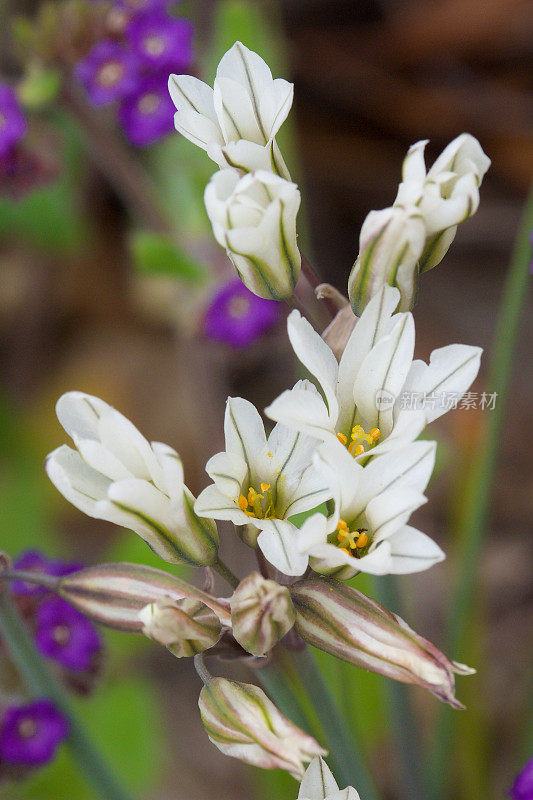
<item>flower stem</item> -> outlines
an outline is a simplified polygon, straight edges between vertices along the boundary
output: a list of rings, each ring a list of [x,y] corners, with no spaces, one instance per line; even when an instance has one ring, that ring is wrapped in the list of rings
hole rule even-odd
[[[60,683],[55,680],[44,661],[36,649],[33,641],[26,628],[24,623],[6,591],[0,591],[0,635],[14,663],[24,680],[30,693],[36,697],[48,697],[68,720],[70,729],[68,741],[71,751],[81,770],[94,789],[97,796],[103,800],[130,800],[130,796],[118,782],[98,751],[90,740],[74,712],[70,699]]]
[[[235,588],[239,585],[240,581],[223,561],[219,557],[216,562],[211,567],[216,571],[234,588]]]
[[[337,702],[318,667],[311,652],[306,647],[304,650],[293,652],[292,656],[304,685],[313,702],[313,707],[326,736],[329,753],[328,761],[339,784],[343,786],[353,785],[365,800],[377,800],[378,796],[374,783],[361,755],[358,743],[354,738],[345,717],[338,707]]]
[[[422,746],[419,734],[419,723],[414,712],[408,687],[394,680],[387,680],[386,685],[392,730],[401,765],[401,791],[398,795],[413,800],[424,800],[427,796],[425,791],[424,782]],[[379,601],[389,610],[403,617],[401,596],[398,590],[397,577],[392,575],[378,577],[373,583]]]
[[[213,677],[207,668],[205,664],[204,658],[202,653],[199,653],[194,656],[193,663],[194,661],[194,667],[198,675],[201,679],[204,684],[205,685],[209,684]]]
[[[461,544],[460,569],[449,617],[449,651],[453,657],[460,657],[465,648],[472,618],[480,552],[492,496],[492,490],[502,437],[502,430],[511,374],[513,356],[526,297],[526,291],[530,280],[531,247],[530,238],[533,227],[533,188],[527,202],[513,250],[497,318],[492,355],[487,381],[488,391],[497,393],[497,401],[494,410],[487,415],[485,428],[476,451],[473,456],[457,526]],[[439,719],[434,756],[431,766],[431,798],[443,798],[449,796],[443,777],[448,771],[452,749],[456,744],[453,734],[454,715],[446,708]]]
[[[11,570],[0,571],[0,580],[9,581],[14,581],[16,580],[37,585],[50,590],[51,591],[57,591],[59,583],[59,579],[57,577],[35,571]]]

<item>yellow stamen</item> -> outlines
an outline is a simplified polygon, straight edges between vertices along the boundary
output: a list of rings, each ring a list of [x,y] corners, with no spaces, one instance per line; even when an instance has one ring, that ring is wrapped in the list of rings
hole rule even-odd
[[[380,438],[381,433],[379,428],[375,427],[376,428],[372,428],[369,432],[369,435],[372,437],[373,441],[378,441],[376,440]]]
[[[357,425],[352,428],[351,438],[354,440],[361,437],[365,435],[365,432],[361,425]]]
[[[339,432],[338,434],[337,432],[337,437],[341,444],[346,445],[348,440],[346,435],[343,433]]]
[[[247,498],[242,495],[240,495],[237,502],[240,509],[244,511],[246,510],[249,504]]]
[[[269,488],[270,490],[270,484],[268,483],[261,483],[260,486],[262,492],[266,492]]]
[[[368,541],[368,537],[366,533],[362,532],[359,536],[356,545],[357,548],[363,548],[367,545]]]
[[[365,452],[364,447],[361,443],[354,448],[353,453],[354,457],[358,456],[364,453]]]
[[[349,538],[349,532],[344,530],[339,530],[337,534],[337,538],[339,542],[343,541],[347,538]]]
[[[338,528],[346,531],[348,530],[348,526],[345,520],[341,518],[339,518],[337,526]]]

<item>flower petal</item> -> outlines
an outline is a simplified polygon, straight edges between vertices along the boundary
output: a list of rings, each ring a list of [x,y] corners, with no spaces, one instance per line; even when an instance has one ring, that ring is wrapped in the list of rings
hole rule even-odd
[[[441,549],[429,536],[414,528],[406,525],[388,539],[391,550],[391,558],[392,562],[390,572],[394,574],[404,574],[418,572],[426,569],[443,560],[446,556]]]
[[[338,791],[338,786],[330,769],[322,757],[315,757],[308,767],[305,774],[299,789],[298,800],[325,800],[330,795]]]
[[[336,397],[336,388],[338,373],[338,364],[332,351],[311,325],[298,311],[294,310],[288,317],[288,334],[295,353],[301,362],[319,382],[324,392],[332,425],[336,423],[338,415],[338,405]]]
[[[226,446],[227,451],[241,456],[247,464],[251,484],[253,484],[258,476],[256,474],[256,463],[258,454],[262,451],[266,444],[266,436],[263,423],[257,409],[248,400],[238,398],[228,398],[226,409],[224,426]]]
[[[299,530],[289,522],[280,520],[260,520],[262,529],[257,540],[257,544],[268,561],[285,575],[293,575],[298,576],[304,573],[308,564],[308,556],[300,552],[298,545]]]

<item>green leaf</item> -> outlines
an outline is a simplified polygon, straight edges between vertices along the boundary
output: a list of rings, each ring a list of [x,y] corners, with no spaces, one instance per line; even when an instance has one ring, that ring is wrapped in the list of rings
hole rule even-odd
[[[172,240],[160,234],[148,231],[137,231],[132,234],[130,241],[130,246],[135,266],[142,272],[149,274],[154,274],[172,276],[191,283],[199,283],[205,278],[206,272],[202,266],[179,248]]]

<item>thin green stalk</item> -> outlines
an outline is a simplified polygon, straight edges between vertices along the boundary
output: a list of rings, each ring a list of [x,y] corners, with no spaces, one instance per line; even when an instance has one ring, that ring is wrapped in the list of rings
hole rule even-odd
[[[401,796],[415,800],[426,800],[425,780],[421,742],[419,734],[419,722],[414,711],[408,687],[394,680],[386,680],[386,688],[391,726],[400,760],[401,770]],[[372,582],[379,601],[391,611],[402,616],[402,602],[396,577],[391,575],[377,578]]]
[[[377,800],[378,796],[374,783],[361,755],[357,741],[353,736],[345,716],[339,708],[337,702],[319,669],[310,650],[306,649],[292,653],[300,675],[308,693],[312,699],[317,716],[326,734],[329,753],[328,760],[336,779],[341,787],[352,785],[365,800]]]
[[[69,697],[60,684],[53,678],[44,661],[36,649],[33,641],[24,623],[6,591],[0,590],[0,635],[14,663],[24,680],[31,695],[35,697],[48,697],[69,721],[70,728],[68,743],[76,761],[97,795],[102,800],[130,800],[130,796],[119,784],[115,775],[111,772],[98,751],[90,740],[75,714]]]
[[[473,458],[457,524],[461,546],[459,574],[449,616],[449,653],[454,657],[460,657],[465,648],[475,597],[475,590],[478,572],[477,567],[487,521],[498,456],[502,437],[502,429],[510,385],[513,356],[518,336],[519,326],[525,303],[527,287],[531,280],[530,272],[531,252],[530,236],[533,229],[533,189],[528,199],[514,247],[504,287],[496,324],[493,348],[487,382],[488,392],[498,392],[495,409],[487,413],[485,429]],[[437,800],[448,796],[443,776],[449,775],[448,765],[451,761],[451,752],[455,743],[453,734],[454,716],[447,708],[441,715],[438,726],[435,751],[430,774],[431,798]]]
[[[211,567],[216,571],[233,587],[231,588],[235,588],[239,585],[240,581],[223,561],[219,557],[216,562]]]

